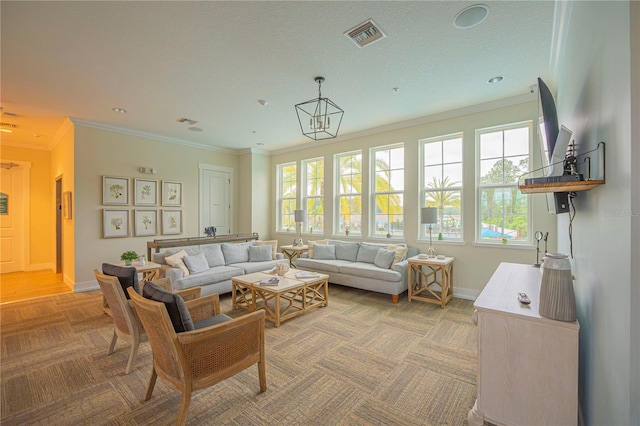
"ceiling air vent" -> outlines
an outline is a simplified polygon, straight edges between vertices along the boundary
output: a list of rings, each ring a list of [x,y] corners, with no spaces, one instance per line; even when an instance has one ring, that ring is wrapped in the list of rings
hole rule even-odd
[[[0,127],[5,127],[15,129],[17,128],[17,125],[11,123],[1,122],[0,123]]]
[[[352,40],[357,46],[361,48],[366,46],[387,36],[378,25],[371,19],[366,21],[343,33]]]

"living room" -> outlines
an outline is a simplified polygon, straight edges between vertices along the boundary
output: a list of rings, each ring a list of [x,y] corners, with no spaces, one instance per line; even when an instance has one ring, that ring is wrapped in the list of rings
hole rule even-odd
[[[448,115],[435,115],[399,128],[381,128],[359,136],[269,152],[251,148],[240,151],[201,149],[70,118],[60,131],[57,143],[50,151],[2,144],[2,160],[31,162],[31,213],[54,206],[51,179],[62,175],[63,190],[73,193],[73,219],[63,221],[63,278],[76,292],[96,288],[91,271],[105,261],[116,262],[121,252],[130,249],[145,253],[146,237],[102,239],[102,176],[150,177],[136,172],[142,166],[158,169],[152,179],[183,182],[183,236],[199,235],[199,163],[233,170],[234,182],[232,197],[233,232],[257,232],[264,238],[277,238],[281,245],[291,243],[296,232],[276,232],[276,167],[280,164],[322,157],[325,163],[326,188],[332,187],[334,155],[359,149],[366,158],[371,148],[404,142],[406,171],[404,242],[425,252],[429,244],[421,235],[418,198],[418,162],[418,140],[460,132],[465,135],[464,155],[465,169],[463,200],[463,243],[435,242],[436,251],[455,257],[456,297],[475,299],[499,262],[534,263],[535,248],[518,249],[513,244],[488,246],[475,243],[475,132],[479,129],[538,119],[536,96],[527,93],[516,99],[468,106]],[[568,253],[573,249],[573,265],[581,331],[580,398],[585,424],[639,424],[639,316],[635,307],[640,300],[638,281],[638,243],[630,237],[638,234],[638,185],[638,121],[638,80],[638,36],[638,6],[636,2],[590,3],[575,2],[569,5],[571,18],[563,52],[559,52],[553,76],[557,90],[558,114],[563,124],[573,129],[577,142],[590,150],[601,140],[607,141],[607,184],[576,198],[576,215],[573,225],[573,242],[568,237],[569,215],[548,216],[543,196],[531,196],[533,228],[550,231],[550,249]],[[36,268],[54,265],[54,217],[32,215],[30,222],[30,266]],[[342,237],[328,214],[325,221],[326,236]],[[330,90],[329,75],[325,93],[338,101],[340,95]],[[327,196],[326,212],[333,210],[332,197]],[[316,239],[316,235],[303,233],[303,240]]]

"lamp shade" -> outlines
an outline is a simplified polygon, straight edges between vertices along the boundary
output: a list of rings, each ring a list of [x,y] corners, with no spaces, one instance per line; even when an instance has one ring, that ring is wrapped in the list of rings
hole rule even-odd
[[[433,224],[437,223],[437,208],[435,207],[422,207],[421,210],[421,224]]]
[[[304,210],[295,210],[294,213],[295,221],[296,223],[300,223],[304,222]]]

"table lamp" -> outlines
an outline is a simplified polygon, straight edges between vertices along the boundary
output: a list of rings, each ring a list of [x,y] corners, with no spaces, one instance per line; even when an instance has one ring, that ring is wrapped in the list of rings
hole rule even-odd
[[[435,258],[435,251],[432,245],[432,224],[437,223],[437,207],[421,207],[421,224],[428,224],[429,234],[430,238],[430,242],[429,247],[427,253],[430,258]]]
[[[303,245],[303,241],[301,237],[301,226],[304,221],[304,210],[295,210],[294,213],[294,218],[298,232],[298,238],[294,239],[293,246],[298,247]]]

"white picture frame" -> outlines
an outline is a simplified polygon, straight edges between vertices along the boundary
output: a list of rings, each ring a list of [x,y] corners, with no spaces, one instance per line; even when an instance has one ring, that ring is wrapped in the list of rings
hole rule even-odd
[[[158,202],[158,180],[152,180],[148,179],[134,178],[134,205],[153,206],[157,206]]]
[[[182,232],[182,210],[161,210],[162,222],[162,235],[181,234]]]
[[[103,205],[129,205],[129,184],[130,180],[129,178],[121,177],[103,176],[103,199],[102,201]]]
[[[103,238],[112,238],[129,237],[129,210],[111,209],[103,209]]]
[[[161,202],[162,206],[182,206],[182,182],[168,181],[162,180],[162,191]]]
[[[156,210],[147,210],[135,209],[134,212],[134,230],[135,236],[151,236],[157,234],[157,219],[158,215]]]

